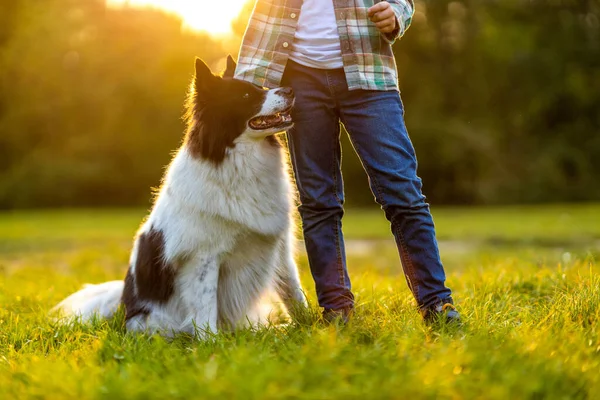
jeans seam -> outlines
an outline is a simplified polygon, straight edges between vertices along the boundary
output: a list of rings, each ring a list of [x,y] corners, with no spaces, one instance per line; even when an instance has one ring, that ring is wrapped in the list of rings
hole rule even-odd
[[[331,96],[334,98],[336,98],[335,91],[332,86],[329,74],[329,71],[325,70],[325,76],[327,83],[327,87]]]
[[[338,203],[343,206],[341,198],[338,195],[339,185],[337,173],[341,173],[341,167],[335,164],[341,156],[339,146],[339,123],[338,125],[338,130],[337,134],[333,136],[332,140],[334,149],[336,149],[336,153],[332,160],[331,171],[334,184],[334,195]],[[338,274],[340,284],[345,287],[347,286],[341,252],[339,235],[340,235],[339,225],[342,221],[335,221],[334,229],[337,257],[336,256]],[[327,87],[331,96],[335,99],[335,93],[332,87],[328,71],[324,71],[325,78],[327,83]]]
[[[400,258],[403,263],[403,266],[406,265],[406,269],[405,269],[411,291],[413,292],[415,298],[419,303],[419,287],[416,277],[412,260],[407,256],[408,252],[403,233],[395,220],[391,222],[390,220],[392,231],[398,232],[400,244]],[[360,149],[360,147],[352,138],[352,136],[349,132],[349,137],[355,149],[358,154],[362,164],[372,182],[375,189],[379,197],[381,206],[385,207],[386,203],[382,194],[382,189],[372,170],[366,163],[362,161],[364,158]]]
[[[341,254],[340,242],[339,237],[339,230],[337,220],[334,226],[335,241],[336,245],[337,267],[339,277],[339,281],[341,285],[346,286],[344,271]]]
[[[396,221],[392,221],[392,228],[396,231],[399,236],[401,249],[400,254],[401,259],[404,259],[407,267],[407,274],[410,287],[413,292],[416,299],[418,303],[420,302],[419,295],[419,286],[415,279],[415,275],[414,266],[412,262],[408,256],[408,250],[405,242],[404,235],[401,230]]]
[[[346,282],[342,257],[340,245],[339,230],[339,224],[342,222],[336,220],[334,226],[334,230],[337,256],[336,258],[340,284],[346,287]],[[334,185],[334,195],[339,204],[343,206],[342,201],[338,195],[338,189],[339,191],[337,173],[339,172],[341,175],[341,169],[336,164],[336,160],[341,156],[339,153],[339,137],[337,141],[334,134],[333,142],[336,153],[332,160],[331,171],[333,179]]]

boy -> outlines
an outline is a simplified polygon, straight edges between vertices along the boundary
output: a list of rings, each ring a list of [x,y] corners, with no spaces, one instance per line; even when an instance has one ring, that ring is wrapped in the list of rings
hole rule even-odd
[[[344,125],[368,175],[371,189],[391,225],[407,281],[426,323],[441,320],[457,323],[461,318],[454,308],[450,290],[445,287],[445,272],[440,260],[432,217],[421,190],[421,182],[417,175],[417,160],[404,123],[404,111],[397,84],[397,72],[391,46],[409,27],[414,10],[413,0],[374,1],[370,0],[257,0],[243,41],[235,77],[263,87],[290,86],[296,94],[296,104],[291,114],[295,125],[288,133],[288,144],[301,203],[299,208],[311,272],[315,281],[318,299],[326,320],[340,318],[346,322],[355,305],[347,270],[344,243],[341,227],[343,212],[344,193],[341,173],[340,122]]]

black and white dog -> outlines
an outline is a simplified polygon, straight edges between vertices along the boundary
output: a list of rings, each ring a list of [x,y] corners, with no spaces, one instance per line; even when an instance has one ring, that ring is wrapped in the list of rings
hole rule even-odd
[[[231,329],[245,323],[259,305],[262,296],[273,288],[289,309],[305,303],[294,258],[294,242],[292,216],[292,192],[283,150],[275,134],[290,128],[292,123],[289,113],[294,101],[293,91],[288,88],[262,90],[249,83],[233,79],[235,63],[229,56],[224,77],[215,76],[201,59],[196,59],[195,72],[187,104],[187,130],[184,142],[168,168],[151,213],[136,235],[125,280],[88,286],[67,298],[55,308],[64,315],[89,320],[94,314],[109,318],[123,303],[129,330],[157,332],[167,335],[179,332],[197,333],[203,330]]]

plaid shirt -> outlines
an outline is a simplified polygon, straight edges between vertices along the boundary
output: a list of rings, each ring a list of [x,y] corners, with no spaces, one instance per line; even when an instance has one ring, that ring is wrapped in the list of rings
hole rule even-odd
[[[370,20],[367,11],[377,0],[333,0],[340,41],[344,68],[349,90],[359,89],[372,90],[398,90],[396,65],[391,46],[396,39],[403,35],[409,26],[414,12],[414,0],[388,0],[396,14],[397,26],[396,31],[383,35]],[[239,56],[236,77],[262,87],[272,88],[279,86],[289,57],[297,26],[303,0],[257,0],[244,37]]]

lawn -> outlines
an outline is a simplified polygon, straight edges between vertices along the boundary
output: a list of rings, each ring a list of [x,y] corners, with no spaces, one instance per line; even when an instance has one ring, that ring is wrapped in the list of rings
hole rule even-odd
[[[144,210],[77,210],[0,213],[0,399],[121,399],[210,398],[243,399],[305,398],[310,399],[358,398],[371,399],[487,399],[600,398],[600,268],[596,260],[600,252],[600,204],[566,206],[475,208],[433,208],[448,279],[466,324],[459,328],[430,329],[422,324],[404,280],[393,244],[389,240],[387,224],[380,211],[348,210],[345,220],[351,276],[358,303],[355,319],[346,327],[325,326],[310,318],[301,323],[216,336],[202,343],[182,337],[172,340],[124,333],[122,318],[68,327],[57,327],[45,317],[50,307],[86,282],[97,282],[124,277],[131,238],[144,214]],[[305,255],[300,251],[299,260],[304,284],[314,305],[313,288]]]

